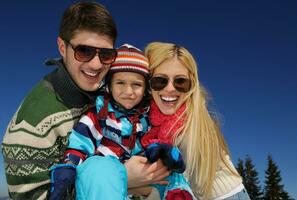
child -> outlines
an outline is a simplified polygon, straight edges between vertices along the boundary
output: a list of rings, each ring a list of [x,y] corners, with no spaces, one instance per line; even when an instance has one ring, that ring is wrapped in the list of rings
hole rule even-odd
[[[96,104],[94,109],[87,112],[74,127],[69,137],[69,143],[63,158],[63,164],[56,165],[51,168],[52,184],[50,199],[60,199],[66,194],[66,190],[73,185],[75,181],[76,171],[76,166],[80,164],[87,159],[92,156],[98,155],[103,156],[113,156],[123,162],[128,159],[133,155],[138,154],[142,149],[138,140],[142,134],[148,131],[149,126],[148,119],[148,101],[142,101],[146,93],[147,79],[149,74],[148,67],[148,62],[142,51],[130,45],[126,44],[120,47],[117,51],[118,55],[115,61],[110,68],[106,78],[106,91],[96,97]],[[100,170],[100,166],[96,166],[99,172],[104,172],[104,168]]]

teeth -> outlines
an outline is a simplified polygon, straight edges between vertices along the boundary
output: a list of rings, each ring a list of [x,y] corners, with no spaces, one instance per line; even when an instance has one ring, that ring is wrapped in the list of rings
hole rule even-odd
[[[99,73],[97,72],[89,72],[85,71],[83,72],[90,76],[95,76]]]
[[[161,99],[165,101],[172,102],[170,101],[175,101],[179,98],[175,97],[165,97],[161,96]]]

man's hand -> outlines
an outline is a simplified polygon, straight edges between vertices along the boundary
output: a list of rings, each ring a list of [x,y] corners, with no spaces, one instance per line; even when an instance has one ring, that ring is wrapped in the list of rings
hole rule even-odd
[[[128,181],[128,188],[132,188],[146,186],[150,184],[160,184],[164,185],[168,184],[168,182],[163,180],[165,177],[169,176],[170,172],[163,164],[161,160],[159,160],[153,163],[149,163],[147,159],[147,158],[140,156],[133,156],[124,164],[125,166],[127,171]]]

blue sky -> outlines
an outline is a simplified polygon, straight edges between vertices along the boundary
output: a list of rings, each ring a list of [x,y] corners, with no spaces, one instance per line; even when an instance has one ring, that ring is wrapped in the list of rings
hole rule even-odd
[[[270,154],[281,170],[282,182],[291,196],[297,198],[296,180],[297,152],[297,78],[297,1],[293,0],[255,0],[245,1],[239,0],[213,1],[188,0],[178,1],[109,1],[99,1],[106,6],[114,17],[119,29],[118,46],[124,43],[130,43],[142,49],[149,42],[154,41],[173,42],[186,47],[192,52],[199,65],[199,77],[201,82],[210,92],[212,99],[211,106],[219,112],[222,120],[222,128],[232,154],[235,164],[238,158],[244,158],[246,154],[250,155],[259,174],[260,180],[263,184],[267,162],[267,155]],[[68,1],[49,0],[45,1],[7,1],[1,3],[0,9],[1,27],[0,25],[1,38],[0,59],[1,57],[0,89],[2,93],[0,108],[0,139],[2,140],[7,124],[23,98],[34,85],[38,81],[47,73],[51,71],[51,67],[43,66],[43,61],[47,58],[59,57],[56,42],[60,18],[64,9],[75,1]],[[0,197],[6,194],[2,155],[0,161]]]

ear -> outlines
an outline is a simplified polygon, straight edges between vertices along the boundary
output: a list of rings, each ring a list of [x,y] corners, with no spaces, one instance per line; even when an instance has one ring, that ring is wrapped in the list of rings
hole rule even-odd
[[[66,45],[64,41],[65,40],[63,40],[59,37],[58,36],[57,41],[58,49],[60,53],[60,55],[64,58],[66,54]]]

